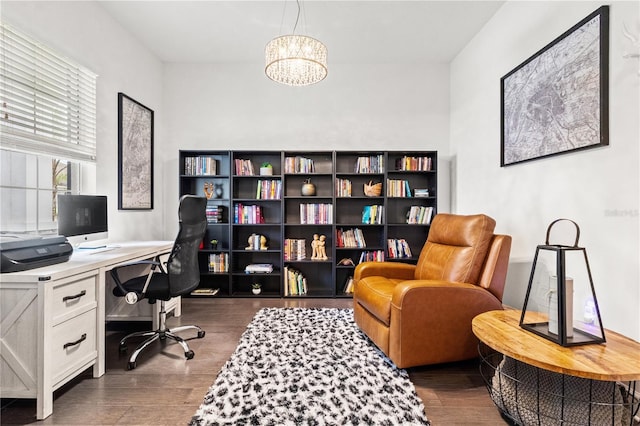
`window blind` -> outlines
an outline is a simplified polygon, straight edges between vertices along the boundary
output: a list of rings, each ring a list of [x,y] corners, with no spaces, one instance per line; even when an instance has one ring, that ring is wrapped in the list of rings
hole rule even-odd
[[[97,75],[4,23],[0,24],[0,142],[5,149],[82,161],[95,161],[96,149],[96,83]]]

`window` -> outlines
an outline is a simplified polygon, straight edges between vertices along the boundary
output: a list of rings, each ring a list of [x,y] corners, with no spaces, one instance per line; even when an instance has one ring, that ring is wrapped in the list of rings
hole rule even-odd
[[[76,64],[27,36],[3,23],[0,26],[0,129],[0,142],[5,149],[83,161],[95,161],[96,143],[96,75],[82,66]]]
[[[82,189],[95,187],[95,183],[83,186],[83,175],[95,178],[96,130],[96,74],[76,64],[36,41],[3,23],[0,24],[0,232],[40,234],[57,233],[57,194],[63,192],[80,193]]]

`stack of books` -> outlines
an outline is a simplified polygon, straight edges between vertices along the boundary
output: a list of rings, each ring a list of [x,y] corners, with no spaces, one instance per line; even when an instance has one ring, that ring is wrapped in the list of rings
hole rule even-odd
[[[269,273],[273,272],[273,264],[263,263],[261,264],[250,264],[245,267],[245,273]]]
[[[283,250],[283,257],[284,261],[297,261],[306,259],[306,239],[291,239],[287,238],[289,239],[285,239]]]
[[[207,204],[206,209],[206,217],[208,223],[223,223],[223,206],[219,205],[211,205]]]

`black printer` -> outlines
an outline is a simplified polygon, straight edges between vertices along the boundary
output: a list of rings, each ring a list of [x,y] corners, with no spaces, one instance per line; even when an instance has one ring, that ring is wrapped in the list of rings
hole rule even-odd
[[[4,273],[20,271],[51,265],[68,261],[74,249],[64,236],[28,236],[0,234],[0,272]]]

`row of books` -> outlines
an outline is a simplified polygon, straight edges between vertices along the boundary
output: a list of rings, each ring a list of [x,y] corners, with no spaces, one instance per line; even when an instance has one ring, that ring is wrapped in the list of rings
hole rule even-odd
[[[239,224],[261,224],[265,223],[263,215],[261,209],[261,205],[244,205],[240,203],[234,204],[234,223]]]
[[[384,205],[368,205],[363,207],[362,216],[362,224],[382,224],[384,219]]]
[[[192,157],[184,157],[184,174],[193,176],[212,175],[217,175],[217,162],[214,158],[206,156],[194,156]]]
[[[388,254],[389,258],[412,258],[412,253],[408,243],[407,243],[405,239],[394,239],[392,238],[387,240]]]
[[[235,175],[244,176],[251,176],[255,174],[253,165],[251,160],[239,159],[234,160],[235,171]]]
[[[360,256],[358,263],[360,263],[368,261],[372,261],[383,262],[385,259],[385,252],[382,250],[376,250],[374,251],[363,251]]]
[[[280,199],[282,194],[282,184],[281,180],[261,180],[261,179],[257,181],[256,199]]]
[[[299,271],[295,269],[285,265],[284,270],[284,296],[290,296],[303,295],[307,294],[307,280],[305,276]]]
[[[284,242],[283,253],[283,257],[284,261],[306,260],[306,239],[291,239],[287,238]]]
[[[286,157],[284,166],[285,168],[285,173],[311,173],[315,172],[315,168],[313,159],[306,158],[301,156],[296,156],[294,157]]]
[[[331,224],[333,217],[333,208],[332,204],[300,204],[300,224]]]
[[[395,166],[396,170],[407,171],[428,171],[432,170],[432,159],[429,157],[419,157],[405,156],[396,160]]]
[[[210,254],[209,257],[208,268],[209,272],[221,273],[225,273],[229,271],[229,258],[228,253],[221,253],[217,254]]]
[[[384,159],[384,155],[380,154],[379,155],[364,157],[358,157],[355,164],[354,171],[356,173],[384,173],[385,168]]]
[[[336,229],[336,247],[355,248],[359,248],[366,247],[366,242],[363,234],[361,229],[357,228],[344,230],[341,228]]]
[[[224,206],[218,205],[213,205],[207,204],[205,212],[208,223],[223,223],[223,212]]]
[[[396,179],[387,179],[387,197],[411,197],[411,192],[408,180]]]
[[[431,221],[433,214],[433,207],[417,206],[411,206],[408,212],[407,217],[407,224],[425,224],[429,225]]]
[[[335,192],[337,197],[350,197],[352,194],[352,182],[348,179],[337,178],[335,184]]]

